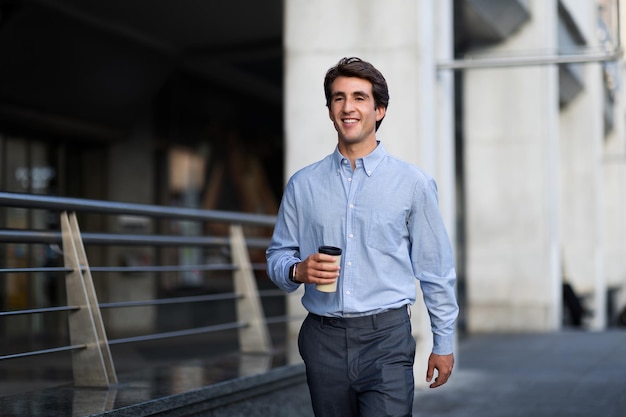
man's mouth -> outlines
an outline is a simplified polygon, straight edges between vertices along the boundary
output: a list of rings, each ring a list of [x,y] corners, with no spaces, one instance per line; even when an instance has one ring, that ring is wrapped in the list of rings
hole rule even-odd
[[[342,119],[342,122],[345,124],[353,124],[358,122],[358,120],[356,119]]]

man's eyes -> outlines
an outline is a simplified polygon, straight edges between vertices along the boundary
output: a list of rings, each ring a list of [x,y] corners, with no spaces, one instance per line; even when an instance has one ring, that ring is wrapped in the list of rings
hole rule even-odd
[[[342,97],[338,96],[333,99],[334,102],[338,102],[344,100],[345,98],[346,97]],[[365,97],[359,96],[355,96],[354,99],[356,101],[365,101]]]

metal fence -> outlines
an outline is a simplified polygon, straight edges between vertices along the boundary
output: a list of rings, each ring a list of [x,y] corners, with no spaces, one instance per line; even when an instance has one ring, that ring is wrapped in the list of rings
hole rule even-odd
[[[264,249],[268,243],[268,237],[244,237],[244,227],[255,227],[271,230],[275,222],[275,216],[172,207],[0,192],[0,205],[3,209],[16,208],[33,211],[40,209],[59,216],[59,230],[52,230],[6,227],[0,229],[0,243],[19,244],[59,244],[62,248],[63,266],[47,266],[31,265],[0,268],[0,280],[10,274],[28,275],[43,272],[65,274],[67,305],[0,311],[0,317],[66,312],[67,316],[67,328],[69,335],[69,344],[0,355],[0,362],[25,357],[71,351],[74,382],[76,386],[106,387],[117,383],[117,377],[109,346],[119,344],[223,331],[236,328],[241,352],[254,352],[269,353],[272,349],[267,323],[288,321],[285,316],[267,318],[264,314],[260,296],[281,296],[280,290],[259,291],[254,271],[265,270],[265,263],[251,263],[249,249]],[[234,291],[224,293],[99,303],[91,273],[115,272],[120,273],[183,273],[187,271],[225,271],[232,276]],[[109,309],[216,301],[232,299],[236,307],[236,321],[125,337],[109,340],[102,316],[102,309]],[[169,265],[159,262],[149,265],[108,265],[90,266],[85,248],[91,245],[124,247],[133,246],[192,248],[221,247],[230,255],[230,262],[202,262],[198,264],[180,263]],[[141,219],[193,222],[226,225],[227,234],[220,236],[159,233],[80,232],[78,217],[87,213],[109,216],[134,216]]]

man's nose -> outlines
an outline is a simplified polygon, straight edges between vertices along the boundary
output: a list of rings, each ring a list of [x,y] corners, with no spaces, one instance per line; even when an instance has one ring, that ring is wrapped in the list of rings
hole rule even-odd
[[[351,101],[353,100],[345,100],[344,102],[343,111],[346,113],[350,113],[354,108],[354,103]]]

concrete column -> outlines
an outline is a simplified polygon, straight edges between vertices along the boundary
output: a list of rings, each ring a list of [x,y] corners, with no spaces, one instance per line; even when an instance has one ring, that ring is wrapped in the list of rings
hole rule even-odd
[[[465,71],[463,96],[464,124],[467,255],[467,323],[469,332],[504,331],[550,331],[560,328],[561,290],[559,235],[559,138],[558,75],[556,66],[516,68],[475,70]],[[529,3],[531,19],[505,41],[495,46],[483,48],[477,55],[496,56],[521,54],[530,51],[557,52],[557,0]]]
[[[112,145],[109,151],[108,182],[110,186],[107,198],[112,201],[146,204],[154,204],[153,187],[147,186],[154,183],[154,157],[151,151],[153,148],[150,115],[146,115],[134,128],[128,140]],[[156,298],[157,283],[155,273],[124,274],[120,273],[110,273],[106,279],[107,291],[106,300],[117,301],[144,300]],[[132,311],[128,309],[107,309],[103,313],[107,328],[116,335],[134,335],[152,331],[156,322],[156,307],[133,307]],[[155,249],[141,247],[131,248],[112,247],[107,253],[108,260],[105,265],[136,264],[154,264]],[[109,229],[117,233],[137,233],[138,228],[143,232],[154,233],[154,222],[126,216],[118,216],[110,219]],[[106,301],[100,298],[100,302]]]
[[[615,123],[613,128],[605,137],[604,155],[605,217],[605,264],[606,284],[608,288],[615,291],[613,300],[616,315],[626,307],[626,265],[624,261],[624,249],[626,245],[626,130],[625,121],[626,111],[624,91],[625,68],[622,61],[610,64],[609,70],[605,73],[610,83],[614,88],[614,107],[613,112]],[[626,8],[620,7],[621,33],[616,33],[611,42],[616,43],[620,39],[622,46],[626,40],[626,28],[624,24],[626,20]],[[618,317],[608,316],[609,324]]]
[[[447,57],[451,54],[452,1],[448,0],[348,0],[340,2],[332,0],[285,0],[286,114],[286,175],[290,176],[299,168],[320,159],[333,151],[338,139],[328,116],[323,91],[323,78],[327,70],[344,56],[357,56],[372,63],[384,74],[390,88],[390,102],[386,117],[377,135],[388,151],[424,169],[438,180],[443,211],[449,231],[454,232],[454,177],[452,75],[448,74],[438,77],[435,59]],[[423,383],[427,356],[432,348],[430,329],[420,297],[414,312],[414,330],[418,345],[416,373],[418,383]],[[302,313],[298,297],[289,301],[290,314]],[[300,323],[295,323],[291,331],[296,333]],[[443,56],[437,58],[438,51],[443,51]]]
[[[614,107],[615,123],[613,130],[609,132],[604,141],[604,190],[605,229],[604,233],[605,241],[605,271],[607,288],[615,291],[613,300],[616,314],[626,307],[626,265],[624,261],[624,248],[626,248],[626,129],[625,122],[626,110],[624,92],[624,66],[619,63],[615,63],[611,72],[608,72],[616,86]],[[608,316],[609,323],[617,318],[614,316]],[[622,19],[626,18],[626,11],[623,11]]]
[[[561,148],[561,184],[562,188],[561,225],[561,242],[564,279],[570,283],[579,296],[586,296],[586,306],[593,310],[593,315],[587,323],[591,329],[600,330],[606,326],[606,286],[604,268],[604,169],[603,158],[604,136],[603,109],[604,95],[601,63],[590,63],[579,66],[585,88],[561,111],[560,124]],[[573,15],[578,27],[590,44],[591,48],[598,47],[595,33],[598,21],[597,6],[590,1],[570,10],[579,12]]]
[[[605,221],[604,225],[605,251],[605,275],[607,289],[615,291],[613,300],[606,300],[614,302],[614,316],[607,317],[608,324],[617,319],[616,315],[626,307],[626,266],[624,262],[624,248],[626,248],[626,148],[624,119],[625,111],[622,94],[616,96],[616,124],[614,130],[607,136],[604,152],[604,204]]]

